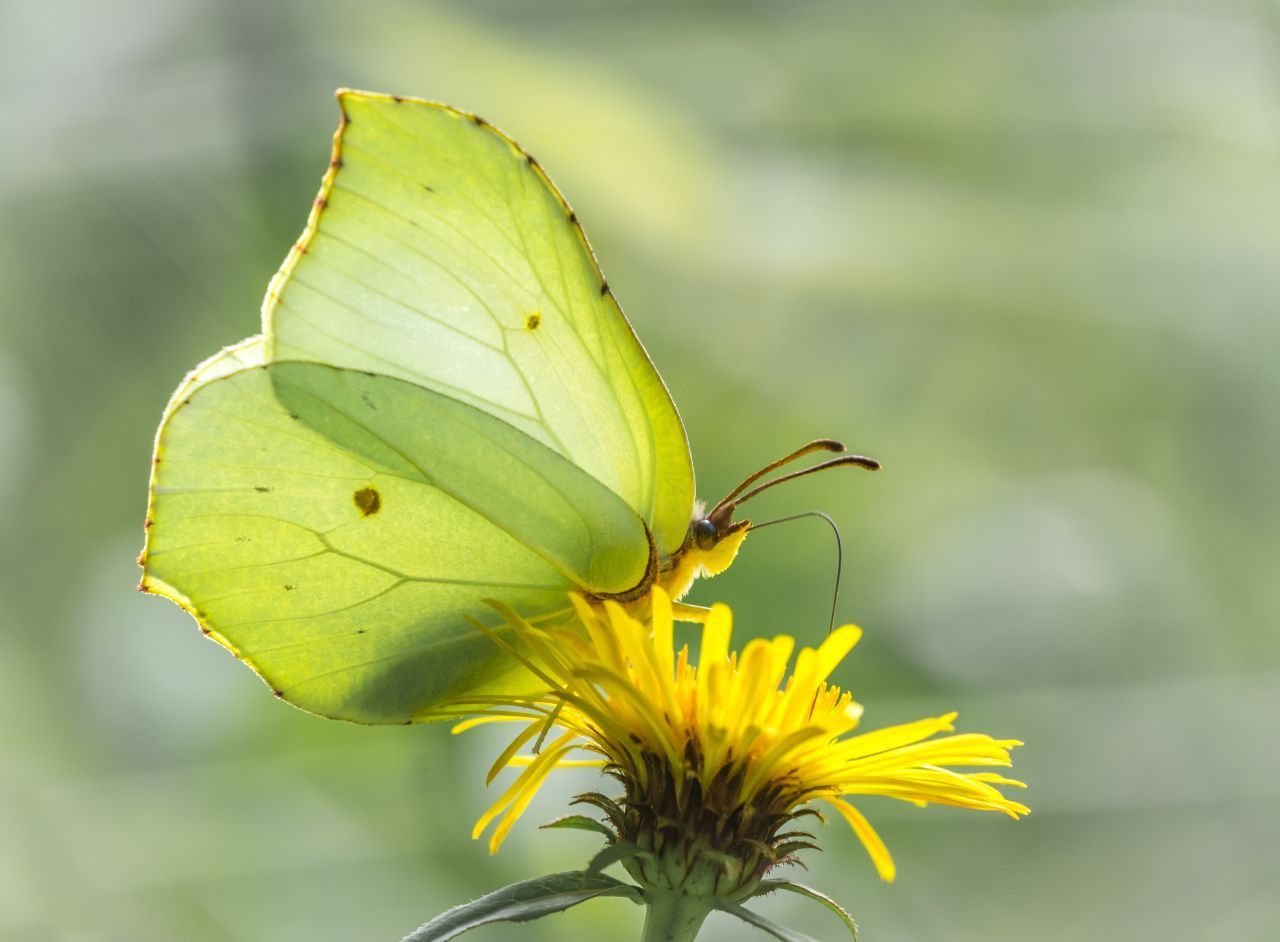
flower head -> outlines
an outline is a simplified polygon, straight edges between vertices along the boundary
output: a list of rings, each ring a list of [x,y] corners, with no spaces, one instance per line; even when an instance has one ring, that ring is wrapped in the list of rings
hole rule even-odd
[[[856,735],[863,708],[826,680],[858,641],[861,631],[850,624],[835,630],[816,648],[801,648],[788,675],[795,640],[786,636],[752,640],[739,653],[729,650],[732,615],[723,604],[713,607],[703,628],[697,667],[690,664],[688,646],[674,650],[671,600],[659,589],[654,592],[651,624],[641,623],[612,601],[597,609],[576,598],[577,622],[537,628],[507,609],[502,611],[524,650],[520,655],[547,685],[537,696],[498,696],[458,705],[475,716],[455,726],[456,733],[488,722],[513,722],[522,727],[494,764],[489,780],[507,766],[523,767],[519,775],[477,823],[474,837],[496,822],[488,846],[495,852],[549,774],[562,766],[598,765],[620,781],[624,792],[618,801],[596,793],[580,798],[604,810],[617,842],[636,848],[624,864],[642,884],[675,887],[698,883],[703,894],[745,899],[768,868],[811,844],[811,836],[787,827],[796,818],[825,806],[845,820],[863,843],[884,880],[894,879],[894,863],[884,843],[849,798],[880,794],[919,805],[944,804],[1021,816],[1029,809],[1003,795],[997,786],[1022,786],[994,772],[955,770],[1007,766],[1014,742],[977,734],[951,734],[955,712]]]

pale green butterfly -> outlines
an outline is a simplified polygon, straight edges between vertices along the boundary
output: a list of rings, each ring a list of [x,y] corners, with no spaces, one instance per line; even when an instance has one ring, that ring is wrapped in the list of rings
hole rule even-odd
[[[692,462],[680,417],[657,373],[606,284],[575,215],[535,160],[482,118],[422,100],[340,90],[341,117],[330,164],[304,232],[268,288],[261,333],[210,358],[187,377],[170,400],[157,436],[140,589],[169,597],[194,615],[205,632],[250,665],[282,699],[318,714],[372,724],[433,719],[449,699],[532,686],[532,677],[470,622],[496,620],[485,599],[497,599],[531,619],[561,617],[570,591],[644,608],[656,583],[678,600],[698,576],[717,574],[731,563],[749,527],[731,518],[736,506],[779,479],[747,489],[780,464],[817,450],[843,451],[838,441],[816,441],[753,475],[708,514],[695,507]],[[835,464],[874,464],[846,454],[796,474]],[[680,616],[699,621],[701,609],[680,604]]]

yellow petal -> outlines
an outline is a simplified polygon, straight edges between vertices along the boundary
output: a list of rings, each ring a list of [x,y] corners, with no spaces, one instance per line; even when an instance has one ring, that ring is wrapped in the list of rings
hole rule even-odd
[[[673,625],[674,620],[671,600],[667,593],[659,586],[654,586],[651,600],[653,629],[652,633],[653,647],[658,657],[660,667],[669,677],[674,673]]]
[[[498,715],[486,714],[465,719],[455,724],[450,730],[451,734],[456,735],[463,733],[480,726],[500,722],[526,722],[530,719],[536,719],[536,717],[521,717],[506,715]]]
[[[896,875],[896,867],[886,846],[867,820],[853,805],[838,799],[826,799],[846,820],[867,850],[881,878],[887,882],[893,882]]]
[[[718,603],[713,606],[703,627],[699,659],[699,668],[706,664],[717,663],[727,660],[728,654],[728,646],[732,629],[732,615],[728,606]]]
[[[827,636],[818,649],[817,655],[818,659],[816,681],[825,681],[858,642],[862,635],[862,630],[856,625],[848,624],[837,628]]]
[[[727,652],[732,629],[732,617],[729,608],[722,604],[716,604],[712,608],[703,627],[697,672],[698,710],[700,725],[709,729],[710,712],[717,699],[714,688],[717,678],[717,669],[722,671],[727,662]]]
[[[490,855],[496,853],[510,830],[518,820],[537,793],[543,781],[557,766],[568,749],[562,749],[557,752],[545,753],[537,757],[527,770],[530,776],[516,799],[511,805],[491,836],[489,844]]]
[[[480,818],[473,829],[472,838],[477,839],[494,819],[510,806],[518,807],[522,811],[553,767],[557,759],[562,757],[575,734],[567,733],[560,737],[514,780],[502,795]],[[496,852],[510,824],[490,841],[490,853]]]

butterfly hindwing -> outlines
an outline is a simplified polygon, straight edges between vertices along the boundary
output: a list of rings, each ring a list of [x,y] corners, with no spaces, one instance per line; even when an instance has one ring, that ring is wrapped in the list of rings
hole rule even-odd
[[[243,370],[191,383],[169,412],[158,446],[143,587],[177,598],[224,644],[254,667],[282,697],[313,712],[366,722],[401,722],[418,717],[447,698],[495,684],[519,685],[528,678],[466,619],[493,620],[485,599],[494,596],[530,615],[561,609],[569,588],[591,584],[604,591],[624,589],[643,578],[649,550],[642,522],[616,495],[543,445],[486,413],[400,380],[317,364],[277,363]]]

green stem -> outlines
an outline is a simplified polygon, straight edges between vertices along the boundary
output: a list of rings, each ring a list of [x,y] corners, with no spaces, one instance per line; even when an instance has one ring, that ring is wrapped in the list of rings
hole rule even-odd
[[[701,927],[713,907],[710,898],[658,891],[648,888],[646,892],[646,914],[641,942],[694,942]]]

